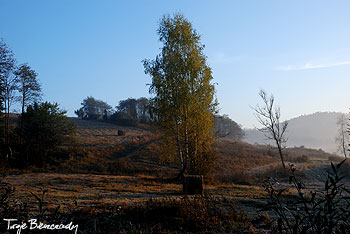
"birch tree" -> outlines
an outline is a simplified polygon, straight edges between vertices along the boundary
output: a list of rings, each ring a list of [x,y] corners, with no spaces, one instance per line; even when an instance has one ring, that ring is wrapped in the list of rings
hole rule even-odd
[[[191,173],[199,173],[204,174],[208,172],[215,158],[213,151],[213,121],[217,103],[214,97],[215,93],[215,86],[211,83],[213,78],[211,69],[206,62],[206,57],[203,52],[204,46],[200,41],[200,36],[193,28],[191,23],[181,14],[174,14],[173,17],[169,15],[163,17],[160,23],[158,31],[159,39],[163,46],[160,54],[156,56],[155,60],[143,60],[145,73],[150,75],[152,79],[149,91],[154,96],[150,100],[152,111],[158,125],[163,132],[166,139],[176,150],[176,154],[180,164],[179,178],[186,172]]]

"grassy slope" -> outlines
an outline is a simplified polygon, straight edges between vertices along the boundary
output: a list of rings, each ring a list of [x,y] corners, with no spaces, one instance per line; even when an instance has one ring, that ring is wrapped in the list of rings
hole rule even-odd
[[[119,126],[103,122],[83,120],[72,118],[78,127],[76,142],[70,144],[63,147],[63,153],[57,155],[57,159],[53,164],[51,161],[45,171],[55,171],[71,173],[87,173],[121,175],[126,175],[145,174],[158,176],[161,175],[176,175],[177,162],[166,163],[160,159],[164,158],[160,150],[160,141],[158,136],[144,126],[140,127],[131,127]],[[215,178],[221,181],[226,182],[236,181],[250,184],[252,182],[250,176],[262,170],[272,167],[277,167],[280,163],[279,155],[272,146],[254,145],[226,138],[216,139],[217,155],[217,162],[213,171]],[[332,155],[319,150],[315,150],[300,147],[296,148],[288,148],[286,152],[286,158],[287,164],[291,162],[295,164],[308,166],[314,162],[321,163],[328,160]],[[126,136],[118,136],[118,130],[126,130]],[[246,178],[246,181],[240,181],[239,177]]]
[[[170,164],[160,164],[159,153],[159,138],[146,128],[134,127],[122,127],[107,123],[74,119],[78,126],[77,141],[63,147],[61,153],[57,155],[57,159],[44,169],[37,170],[45,173],[12,174],[6,177],[5,181],[16,187],[15,197],[23,201],[27,201],[31,210],[36,213],[38,205],[37,200],[31,193],[39,195],[44,191],[48,191],[44,203],[45,210],[54,209],[60,206],[59,211],[70,215],[71,210],[81,210],[88,209],[90,213],[106,212],[109,208],[121,206],[125,210],[130,209],[130,204],[148,204],[150,200],[154,202],[158,200],[167,199],[173,204],[174,199],[181,200],[181,185],[175,183],[170,180],[164,180],[163,177],[173,177],[176,173],[176,163]],[[214,169],[215,180],[205,186],[206,193],[211,194],[215,197],[222,197],[232,204],[233,203],[251,217],[257,216],[257,209],[264,205],[267,194],[260,185],[261,179],[266,176],[279,174],[280,161],[276,150],[271,146],[252,145],[228,139],[218,139],[216,143],[218,159]],[[308,175],[312,172],[316,172],[325,165],[329,164],[328,158],[330,155],[321,151],[302,148],[287,149],[287,163],[297,164]],[[118,129],[126,130],[126,136],[118,136]],[[301,160],[303,155],[311,160]],[[291,194],[296,191],[290,190],[286,194]],[[312,186],[321,186],[313,182]]]

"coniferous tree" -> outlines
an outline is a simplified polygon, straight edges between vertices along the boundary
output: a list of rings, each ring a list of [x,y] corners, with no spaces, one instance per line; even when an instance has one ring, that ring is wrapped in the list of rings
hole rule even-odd
[[[48,102],[40,103],[35,102],[33,105],[29,105],[26,111],[21,115],[20,120],[21,126],[17,130],[21,136],[22,141],[21,150],[21,163],[26,164],[35,164],[41,167],[51,151],[53,153],[57,146],[61,145],[62,143],[70,141],[72,135],[75,133],[76,127],[72,122],[70,122],[66,116],[66,111],[60,109],[57,103],[50,103]]]

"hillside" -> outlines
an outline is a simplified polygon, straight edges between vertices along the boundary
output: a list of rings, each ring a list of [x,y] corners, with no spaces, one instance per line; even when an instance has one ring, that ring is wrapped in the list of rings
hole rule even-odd
[[[337,120],[342,113],[334,112],[318,112],[313,114],[300,116],[301,117],[294,118],[288,121],[288,126],[286,135],[288,139],[287,143],[287,147],[302,146],[309,148],[317,149],[321,149],[327,152],[332,153],[337,152],[337,147],[335,142],[335,138],[337,134],[338,128],[337,123],[336,125]],[[262,133],[255,129],[246,129],[244,141],[254,145],[255,143],[262,144],[273,144],[273,142],[266,140],[266,137]]]
[[[39,212],[45,211],[45,217],[54,220],[74,220],[85,234],[97,227],[103,231],[93,233],[115,233],[115,230],[128,230],[122,233],[131,233],[134,227],[142,228],[145,233],[184,233],[190,225],[198,223],[198,219],[192,220],[199,213],[203,223],[214,220],[214,226],[222,225],[222,218],[240,229],[234,233],[243,233],[239,230],[247,224],[250,230],[262,230],[255,233],[266,233],[266,227],[254,221],[260,216],[259,211],[265,206],[268,195],[262,184],[267,177],[277,178],[283,188],[291,187],[288,182],[289,172],[282,169],[278,153],[274,147],[263,145],[253,145],[232,139],[224,138],[216,139],[217,161],[212,170],[212,176],[205,176],[205,196],[182,196],[182,184],[174,180],[178,170],[177,163],[164,161],[164,156],[158,135],[145,126],[127,127],[99,121],[90,121],[72,118],[78,128],[75,140],[63,146],[52,161],[47,162],[44,168],[29,168],[25,171],[10,171],[4,182],[16,187],[15,193],[11,196],[16,202],[21,201],[26,205],[22,215],[37,214],[39,200]],[[285,156],[286,163],[295,165],[307,186],[322,188],[322,182],[315,180],[329,168],[329,159],[341,160],[323,151],[300,147],[287,149]],[[175,227],[182,227],[177,232],[154,229],[159,223],[168,228],[175,221]],[[293,195],[293,190],[287,190],[285,197]],[[127,134],[118,136],[118,130],[124,130]],[[233,227],[228,228],[214,233],[225,233]]]
[[[109,174],[112,175],[133,175],[142,174],[160,176],[176,176],[178,165],[177,161],[169,161],[162,148],[160,137],[151,130],[150,126],[142,125],[132,127],[130,126],[121,126],[102,121],[84,120],[77,118],[71,118],[69,119],[77,125],[77,133],[73,141],[60,147],[60,148],[46,164],[44,168],[38,168],[34,167],[30,169],[34,172],[54,172],[77,173]],[[280,161],[278,153],[274,147],[264,144],[256,144],[258,137],[263,138],[257,130],[249,130],[245,140],[253,142],[254,144],[229,138],[220,138],[216,139],[215,143],[217,155],[217,162],[214,168],[212,169],[213,179],[223,182],[227,182],[252,183],[249,172],[266,165],[280,166]],[[294,144],[295,146],[300,145],[300,147],[288,147],[286,158],[287,162],[296,162],[302,157],[327,159],[333,156],[321,150],[317,146],[312,149],[307,148],[307,144]],[[290,131],[298,129],[309,132],[304,134],[304,139],[308,139],[309,145],[314,146],[321,141],[316,142],[318,138],[312,140],[313,134],[312,126],[301,127],[310,121],[317,122],[321,126],[325,121],[329,121],[329,115],[337,116],[337,113],[324,113],[324,120],[318,118],[319,113],[310,117],[317,118],[315,121],[308,116],[303,116],[290,121]],[[317,138],[324,135],[325,127],[317,131]],[[118,130],[123,130],[126,134],[123,136],[118,136]],[[289,139],[289,146],[296,140]],[[313,140],[315,145],[310,144]]]
[[[83,120],[76,118],[70,119],[78,125],[76,140],[69,145],[63,147],[64,151],[67,152],[65,157],[59,156],[54,164],[50,163],[47,168],[51,171],[63,171],[69,173],[86,173],[120,175],[132,175],[141,174],[171,177],[176,175],[178,166],[176,161],[168,161],[162,150],[161,142],[159,137],[149,129],[142,127],[130,127],[120,126],[104,122]],[[255,175],[248,174],[258,168],[267,165],[274,167],[280,167],[280,161],[279,156],[275,148],[265,145],[253,145],[232,139],[224,138],[218,138],[215,143],[217,150],[217,162],[212,171],[213,177],[209,180],[217,180],[223,182],[235,182],[247,184],[253,183]],[[308,160],[304,158],[318,158],[328,160],[331,155],[323,151],[309,149],[302,147],[288,148],[286,158],[287,162],[295,162]],[[126,136],[118,136],[118,130],[122,130],[126,131]]]

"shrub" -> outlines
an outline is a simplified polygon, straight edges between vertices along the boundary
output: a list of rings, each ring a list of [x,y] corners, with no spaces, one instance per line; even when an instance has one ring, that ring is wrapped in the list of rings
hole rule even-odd
[[[68,119],[65,115],[66,111],[59,109],[58,104],[52,104],[48,102],[40,103],[41,104],[35,103],[32,105],[28,106],[27,110],[20,118],[20,123],[16,130],[19,132],[20,144],[19,150],[20,152],[20,163],[24,163],[28,165],[34,164],[40,167],[42,166],[47,156],[55,150],[60,145],[71,140],[71,136],[75,133],[76,128],[74,124],[68,120]]]
[[[350,233],[350,205],[349,198],[350,192],[341,181],[344,178],[338,173],[345,160],[336,165],[331,162],[332,170],[327,175],[325,183],[324,190],[311,191],[308,193],[305,192],[305,186],[295,175],[296,168],[291,167],[291,173],[289,181],[297,191],[297,196],[287,199],[282,196],[286,189],[276,189],[274,183],[269,180],[266,181],[264,186],[269,195],[268,203],[265,210],[272,210],[277,217],[277,223],[274,227],[274,231],[280,233]]]

